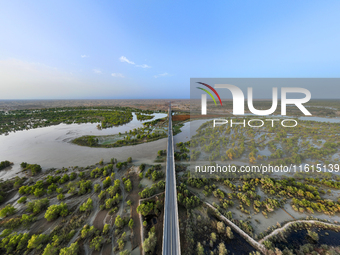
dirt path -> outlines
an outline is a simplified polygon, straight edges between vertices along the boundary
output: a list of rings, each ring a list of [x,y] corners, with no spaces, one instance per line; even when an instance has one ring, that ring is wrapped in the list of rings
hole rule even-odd
[[[104,244],[102,251],[102,255],[111,255],[112,245],[113,244]]]
[[[283,208],[280,208],[285,212],[289,215],[289,216],[295,220],[297,219],[295,218]]]
[[[253,247],[261,251],[262,253],[267,254],[267,249],[262,243],[258,242],[251,237],[241,229],[235,224],[231,221],[221,214],[218,216],[225,221],[229,226],[233,228],[234,232],[235,231],[248,241]],[[213,206],[207,202],[204,202],[205,204],[211,208],[216,211],[217,209]]]
[[[333,227],[339,227],[339,225],[328,223],[323,222],[314,220],[298,220],[290,222],[287,223],[283,226],[282,227],[275,230],[271,233],[260,240],[260,241],[258,242],[262,244],[264,241],[273,236],[276,235],[282,231],[286,230],[290,225],[297,223],[306,223],[321,224]]]
[[[101,233],[103,231],[104,223],[105,220],[108,213],[108,212],[107,208],[106,210],[102,210],[98,212],[93,222],[93,226],[97,229],[99,229]]]

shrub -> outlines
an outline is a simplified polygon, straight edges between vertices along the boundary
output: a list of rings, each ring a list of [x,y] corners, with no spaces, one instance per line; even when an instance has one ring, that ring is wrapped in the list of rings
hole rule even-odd
[[[35,214],[36,214],[44,210],[48,207],[49,203],[49,200],[47,198],[43,198],[45,199],[35,200],[33,201],[28,203],[27,207],[27,211],[32,212]]]
[[[145,252],[146,253],[151,252],[149,253],[153,253],[155,249],[157,241],[157,238],[155,234],[154,228],[151,228],[150,232],[148,234],[148,238],[146,238],[143,244],[143,248]]]
[[[59,204],[61,205],[51,205],[47,210],[44,217],[49,221],[51,221],[59,217],[59,215],[62,216],[67,216],[68,212],[67,205],[64,203]]]
[[[58,253],[58,248],[57,248],[50,244],[47,244],[47,245],[44,250],[42,254],[43,255],[57,255]]]
[[[101,189],[101,185],[99,184],[95,184],[94,187],[94,191],[97,193],[99,193]]]
[[[80,206],[80,210],[81,212],[86,211],[91,211],[93,208],[93,202],[91,198],[90,197],[87,201]]]
[[[94,226],[85,225],[82,229],[81,232],[81,237],[84,239],[88,237],[90,237],[95,233],[96,229]]]
[[[18,203],[25,203],[27,199],[27,198],[28,197],[25,196],[21,197],[18,201]]]
[[[42,247],[42,243],[46,242],[48,238],[48,236],[44,234],[39,234],[41,235],[33,235],[29,241],[28,242],[27,248],[30,249],[41,249]]]
[[[144,216],[148,215],[149,213],[153,212],[154,206],[155,205],[151,202],[147,202],[142,204],[137,207],[137,213],[139,213],[143,215]]]
[[[21,223],[22,221],[23,225],[28,226],[29,224],[30,223],[34,221],[36,219],[31,215],[22,214]]]
[[[11,205],[10,204],[6,205],[3,209],[0,210],[0,217],[4,218],[5,217],[12,215],[16,212],[16,209]]]
[[[60,251],[59,255],[77,255],[79,250],[79,246],[76,241],[75,243],[70,244],[70,247],[66,247],[60,250]]]
[[[126,179],[128,180],[124,181],[124,185],[126,190],[129,192],[132,190],[132,184],[130,180],[131,179]]]
[[[57,197],[58,200],[62,200],[66,197],[62,194],[58,194]]]
[[[118,215],[115,220],[115,226],[118,228],[120,228],[124,226],[124,220],[120,217],[122,216]]]
[[[103,228],[103,234],[107,234],[110,228],[110,225],[109,224],[105,224]]]
[[[134,224],[133,218],[132,220],[131,218],[128,224],[129,228],[132,229]]]
[[[94,248],[97,251],[99,251],[104,240],[105,239],[101,236],[97,236],[93,238],[90,243],[90,248]]]

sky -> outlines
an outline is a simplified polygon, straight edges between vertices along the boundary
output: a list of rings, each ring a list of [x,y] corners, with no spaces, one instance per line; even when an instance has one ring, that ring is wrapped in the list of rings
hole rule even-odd
[[[190,98],[190,78],[209,78],[220,77],[253,78],[260,77],[283,78],[292,77],[320,78],[339,77],[340,69],[340,1],[183,1],[151,0],[119,1],[113,0],[83,1],[50,0],[20,1],[0,1],[0,99],[119,99]],[[340,85],[330,92],[321,87],[313,89],[318,98],[340,97]]]

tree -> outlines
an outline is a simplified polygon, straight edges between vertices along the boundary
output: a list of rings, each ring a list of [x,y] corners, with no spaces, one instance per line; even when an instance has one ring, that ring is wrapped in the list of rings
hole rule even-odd
[[[40,173],[42,169],[40,165],[35,164],[31,164],[26,167],[31,170],[31,174],[34,176],[39,173]]]
[[[123,250],[123,249],[125,245],[125,244],[124,240],[126,236],[126,232],[125,231],[117,241],[119,250]]]
[[[104,189],[110,186],[111,184],[111,178],[110,177],[106,177],[106,178],[103,182],[103,187]]]
[[[80,211],[82,212],[86,211],[85,212],[91,211],[93,208],[93,202],[91,198],[88,198],[88,200],[80,206]]]
[[[308,235],[313,241],[318,242],[319,241],[319,237],[317,233],[310,230],[308,230]]]
[[[99,184],[95,184],[94,186],[94,190],[97,194],[101,189],[101,185]]]
[[[70,244],[70,247],[66,247],[60,250],[60,251],[59,255],[77,255],[79,250],[79,246],[76,241],[75,243]]]
[[[43,255],[57,255],[58,253],[58,248],[57,248],[50,244],[47,244],[47,245],[44,250],[42,254]]]
[[[217,238],[216,233],[212,232],[211,235],[211,239],[213,242],[217,242],[216,241]]]
[[[224,233],[225,231],[225,224],[222,222],[218,222],[217,225],[217,229],[218,233]]]
[[[233,233],[230,227],[228,226],[227,225],[226,232],[229,239],[233,239],[234,237]]]
[[[127,163],[131,163],[132,161],[132,157],[130,157],[127,159]]]
[[[124,183],[125,188],[129,193],[132,189],[132,184],[130,180],[131,179],[127,179]]]
[[[197,254],[200,255],[204,255],[204,249],[200,242],[198,242],[197,245]]]
[[[130,227],[131,230],[133,227],[134,223],[133,219],[130,219],[129,224],[128,222],[128,226]]]
[[[147,202],[142,204],[137,207],[137,213],[139,213],[143,215],[144,216],[145,216],[152,212],[154,206],[152,202]]]
[[[226,248],[224,243],[222,242],[221,242],[218,247],[219,253],[219,255],[224,255],[228,254],[228,250]]]
[[[16,212],[16,209],[11,205],[10,204],[6,205],[3,209],[0,210],[0,217],[4,218],[5,217],[12,215]]]
[[[124,222],[120,215],[118,215],[115,220],[115,226],[118,228],[120,228],[124,226]]]
[[[110,225],[109,224],[105,224],[103,228],[103,234],[107,234],[110,228]]]
[[[43,188],[38,189],[40,188],[36,188],[33,194],[37,197],[40,197],[44,195],[45,193],[45,189]]]
[[[30,249],[37,249],[35,248],[39,249],[42,248],[41,244],[45,242],[46,240],[47,242],[48,236],[44,234],[39,234],[41,235],[33,235],[29,241],[28,242],[27,248]]]
[[[147,221],[143,221],[143,226],[146,227],[147,225]]]
[[[62,194],[58,194],[57,197],[58,200],[62,200],[66,197]]]
[[[144,171],[144,170],[146,166],[146,164],[142,163],[139,167],[140,171]]]
[[[123,164],[122,162],[118,162],[117,161],[116,166],[118,169],[119,170],[122,168]]]
[[[49,200],[47,198],[43,198],[45,199],[35,200],[33,201],[28,203],[27,206],[27,211],[32,212],[35,214],[36,214],[44,210],[48,207],[49,203]]]
[[[66,204],[62,202],[60,205],[51,205],[47,210],[44,217],[49,221],[51,221],[55,219],[60,215],[61,216],[67,216],[68,212],[67,206]]]
[[[24,226],[28,226],[29,224],[35,220],[35,217],[34,219],[33,215],[22,214],[22,216],[21,221]]]
[[[27,198],[28,197],[25,196],[21,197],[18,201],[18,203],[25,203],[27,199]]]
[[[90,227],[89,225],[84,225],[84,226],[81,231],[81,236],[84,240],[87,237],[91,237],[94,233],[96,230],[97,229],[93,226]]]
[[[156,246],[157,240],[157,238],[154,231],[150,230],[150,232],[148,234],[148,238],[145,239],[143,245],[144,252],[146,253],[148,252],[153,253]]]
[[[90,243],[90,248],[94,248],[97,251],[99,251],[104,240],[105,239],[101,236],[97,236],[93,238]]]

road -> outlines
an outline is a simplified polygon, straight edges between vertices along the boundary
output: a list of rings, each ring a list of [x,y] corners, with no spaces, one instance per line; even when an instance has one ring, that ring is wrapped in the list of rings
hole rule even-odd
[[[179,233],[178,212],[177,198],[176,183],[175,166],[174,159],[174,148],[172,128],[171,103],[169,103],[169,116],[168,139],[167,153],[166,176],[165,198],[164,213],[163,241],[162,254],[165,255],[180,255],[180,237]]]

